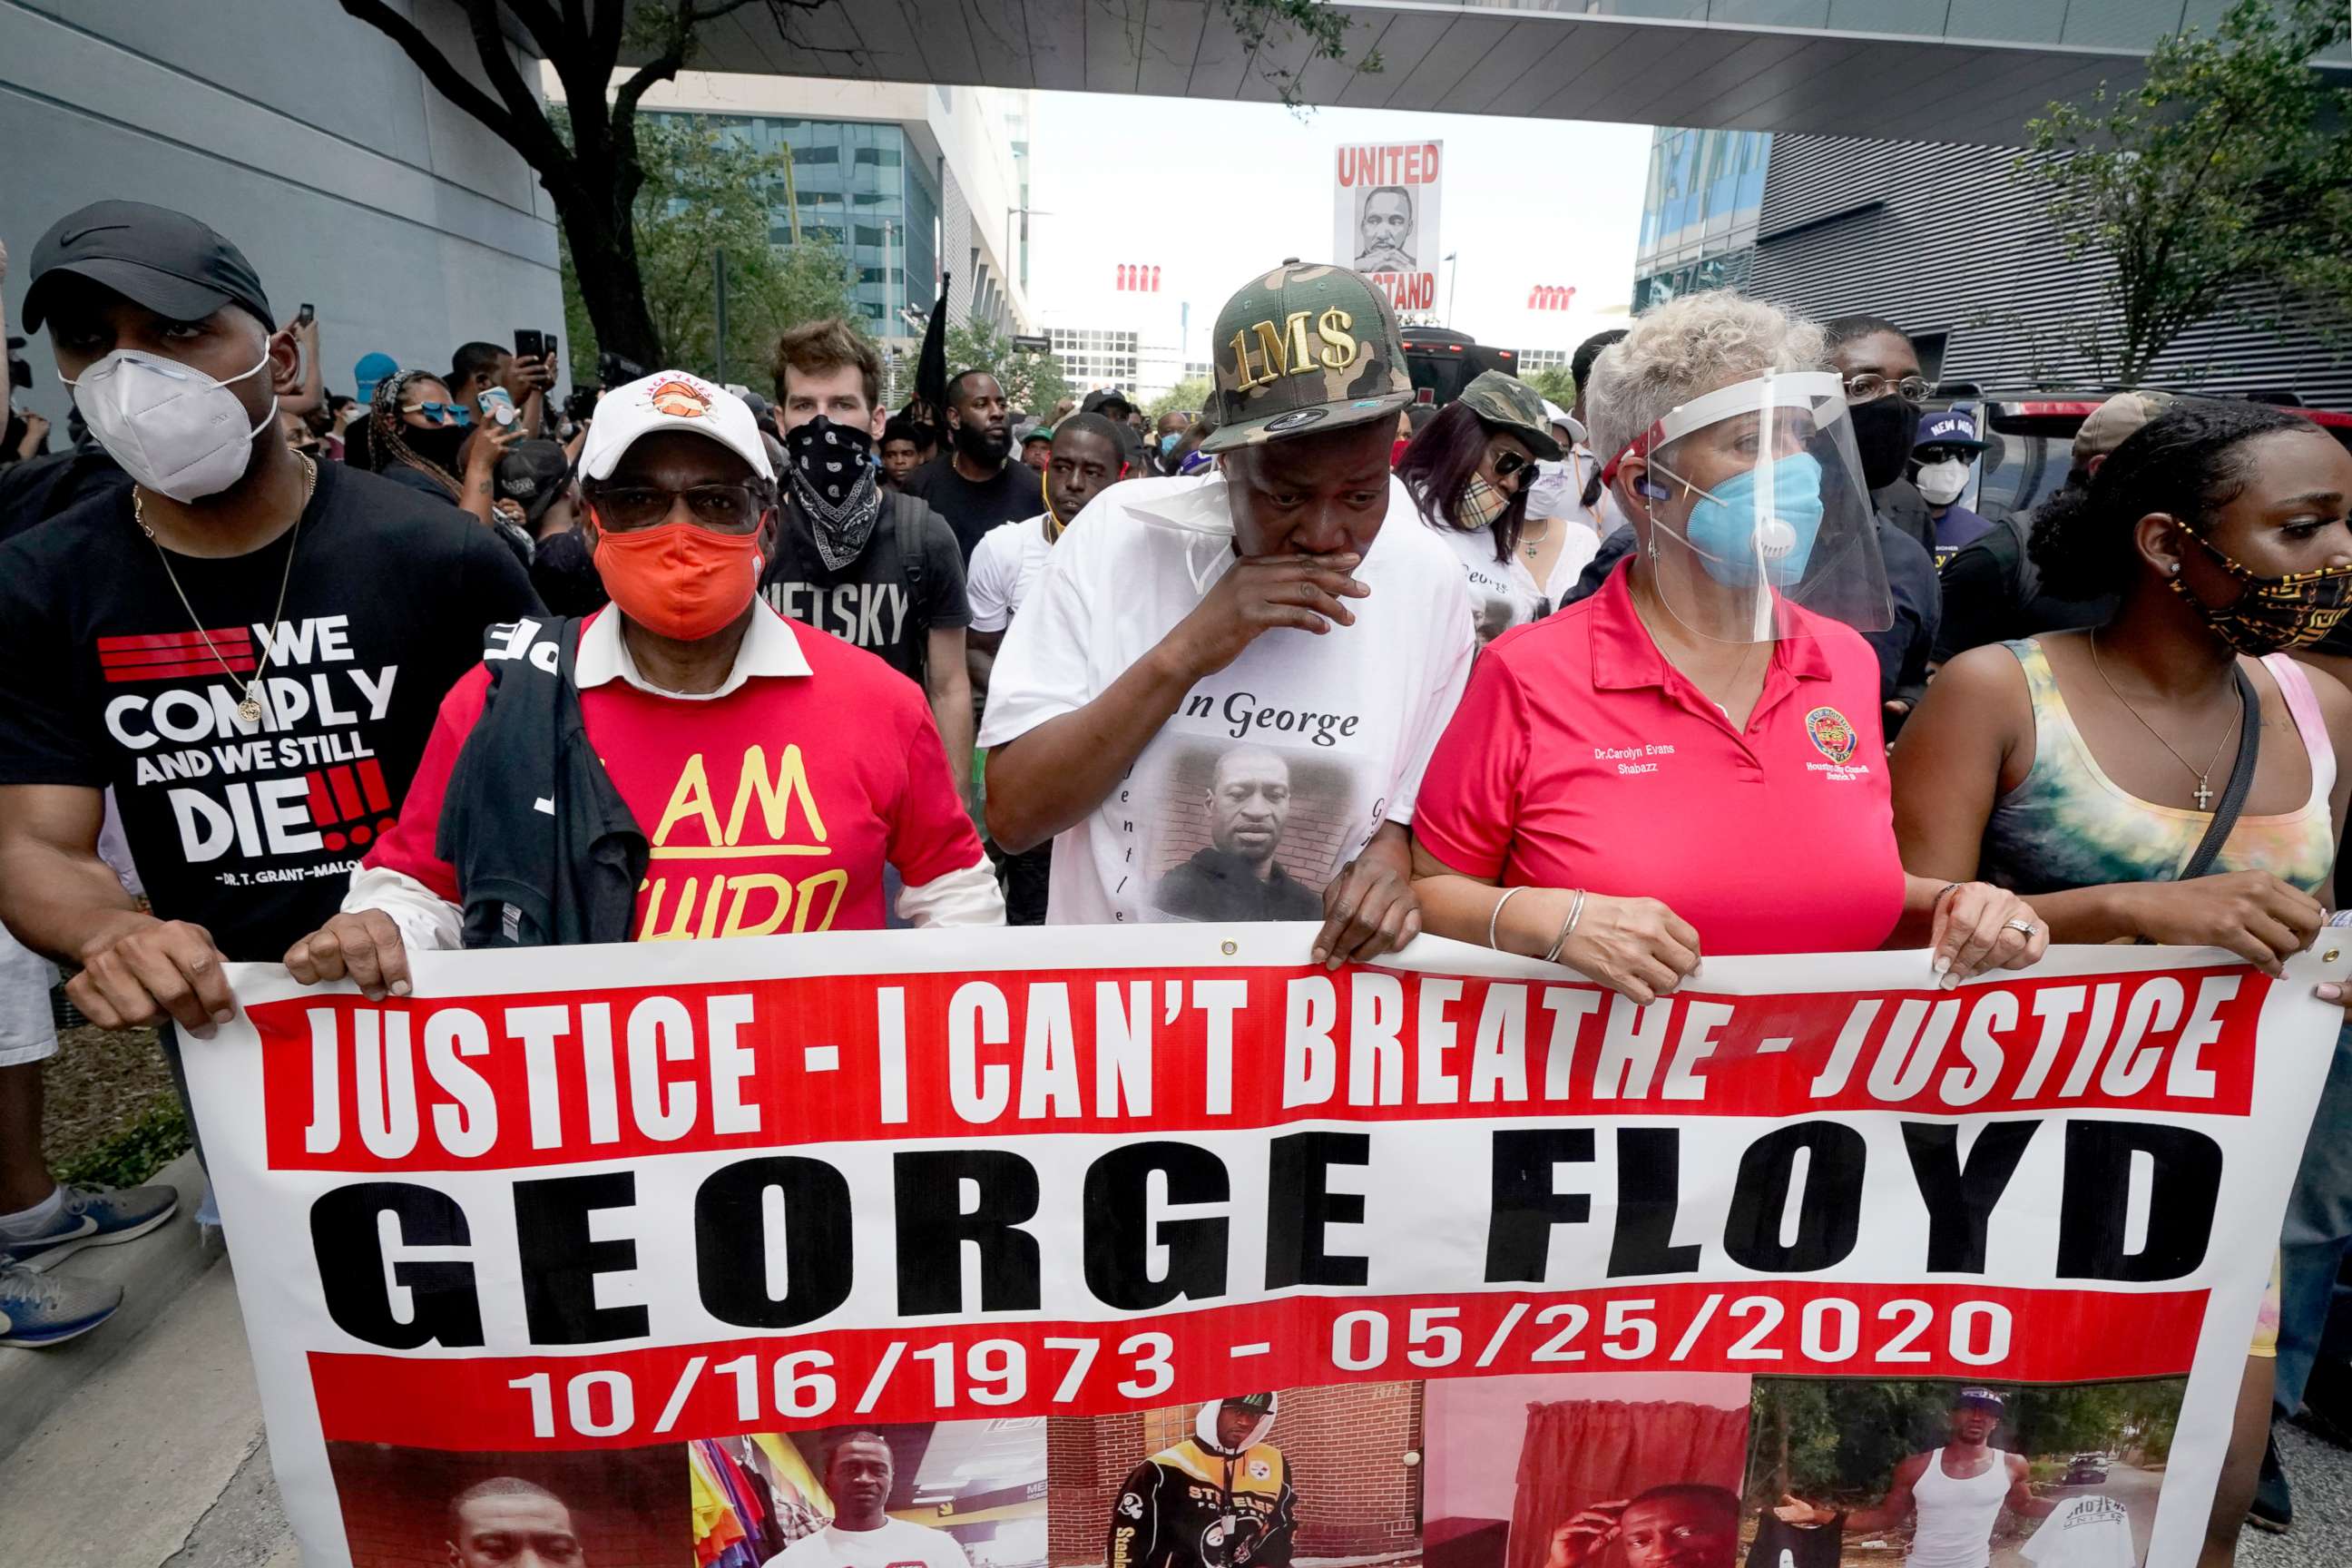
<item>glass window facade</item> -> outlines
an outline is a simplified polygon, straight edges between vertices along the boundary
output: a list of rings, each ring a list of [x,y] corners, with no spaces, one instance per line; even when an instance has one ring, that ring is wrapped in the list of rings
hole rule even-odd
[[[935,175],[897,124],[826,121],[773,116],[663,113],[649,117],[677,122],[696,122],[776,158],[791,157],[792,174],[789,184],[781,170],[770,184],[771,244],[787,247],[793,239],[792,205],[796,197],[802,236],[824,235],[842,247],[855,269],[857,307],[877,336],[903,335],[908,331],[897,313],[906,306],[927,310],[937,291],[940,199]]]
[[[1770,142],[1770,132],[1660,127],[1654,132],[1642,223],[1633,306],[1637,311],[1693,289],[1745,286],[1751,273]]]

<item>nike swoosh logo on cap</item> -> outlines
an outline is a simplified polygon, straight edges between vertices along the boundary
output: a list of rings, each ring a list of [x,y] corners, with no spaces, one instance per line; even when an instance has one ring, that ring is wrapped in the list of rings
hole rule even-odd
[[[95,226],[60,237],[60,246],[70,248],[90,236],[102,233],[121,231],[129,228],[130,225],[105,225]]]

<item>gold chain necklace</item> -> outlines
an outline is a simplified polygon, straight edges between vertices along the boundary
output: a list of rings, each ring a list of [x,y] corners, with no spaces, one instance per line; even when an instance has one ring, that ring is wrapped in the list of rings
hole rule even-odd
[[[2222,734],[2205,767],[2200,770],[2189,761],[2120,691],[2105,675],[2099,658],[2095,630],[2088,637],[2095,670],[2110,691],[2135,719],[2198,780],[2198,787],[2192,793],[2200,810],[2209,810],[2215,793],[2210,789],[2210,773],[2228,742],[2237,733],[2243,716],[2242,703]]]
[[[221,653],[202,624],[170,563],[169,555],[143,518],[143,495],[140,487],[133,487],[134,522],[157,549],[163,566],[199,638],[232,681],[236,681],[236,672]],[[318,472],[317,463],[307,456],[296,454],[306,468],[306,485],[303,501],[291,530],[287,559],[277,605],[268,624],[273,631],[281,622],[301,521],[314,492]],[[237,706],[238,716],[247,723],[258,723],[264,712],[257,692],[276,644],[266,637],[251,679],[244,683],[242,698]]]

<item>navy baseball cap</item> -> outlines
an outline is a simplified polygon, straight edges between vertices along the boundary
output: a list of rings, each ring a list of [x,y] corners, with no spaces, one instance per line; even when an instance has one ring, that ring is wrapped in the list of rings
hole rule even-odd
[[[1979,437],[1975,417],[1965,412],[1956,409],[1927,413],[1921,417],[1913,450],[1932,447],[1949,447],[1980,450],[1988,444]]]
[[[1971,1406],[1987,1410],[1996,1415],[2005,1413],[2005,1397],[1999,1392],[1985,1387],[1963,1387],[1956,1393],[1954,1407]]]
[[[201,321],[229,303],[239,304],[272,331],[276,323],[257,273],[239,249],[208,226],[184,214],[141,202],[103,201],[88,205],[54,224],[34,245],[23,311],[27,330],[38,330],[55,290],[49,279],[69,274],[98,283],[168,319],[183,321]]]

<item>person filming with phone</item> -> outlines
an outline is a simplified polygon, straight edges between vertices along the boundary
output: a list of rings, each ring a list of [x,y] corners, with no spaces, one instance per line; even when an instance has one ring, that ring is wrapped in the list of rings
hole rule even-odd
[[[446,384],[455,399],[470,411],[476,421],[517,427],[527,437],[541,435],[547,420],[547,394],[555,383],[553,346],[539,331],[518,331],[519,349],[512,351],[484,341],[468,342],[457,349]],[[511,417],[502,416],[501,408],[511,413]],[[522,349],[536,351],[526,356]]]

